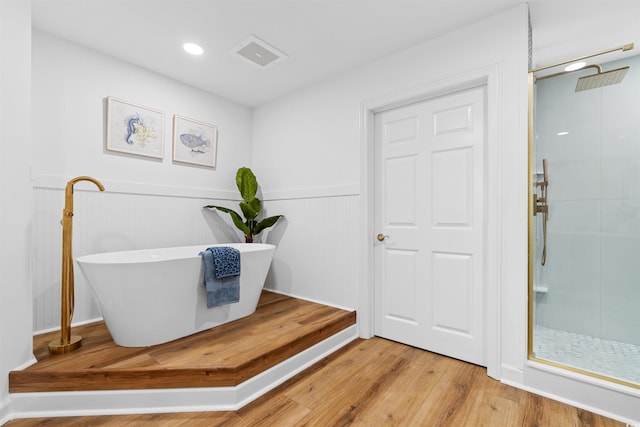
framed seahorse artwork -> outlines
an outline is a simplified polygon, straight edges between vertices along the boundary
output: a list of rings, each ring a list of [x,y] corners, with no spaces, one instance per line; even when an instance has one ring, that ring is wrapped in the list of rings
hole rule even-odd
[[[174,115],[173,124],[173,161],[193,164],[203,166],[212,167],[216,168],[217,146],[217,127],[211,124],[178,115]]]
[[[106,150],[162,159],[164,154],[164,112],[155,109],[112,97],[107,97],[106,132]]]

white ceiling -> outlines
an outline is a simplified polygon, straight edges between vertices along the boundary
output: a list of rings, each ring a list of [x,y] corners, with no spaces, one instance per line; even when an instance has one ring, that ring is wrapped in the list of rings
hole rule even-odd
[[[32,16],[34,27],[248,106],[257,106],[290,92],[463,26],[517,6],[524,0],[32,0]],[[261,69],[233,55],[231,50],[250,35],[255,35],[286,54],[288,59],[273,66]],[[205,54],[198,57],[188,56],[180,46],[189,40],[204,46]],[[578,19],[581,8],[565,8],[574,19]],[[546,14],[544,23],[553,29],[553,14]],[[552,2],[548,0],[528,0],[536,6]]]
[[[34,27],[227,98],[247,106],[256,106],[292,91],[371,61],[515,6],[523,0],[33,0],[32,13]],[[260,69],[231,54],[232,49],[253,33],[287,55],[288,59],[271,67]],[[201,57],[189,57],[180,47],[188,40],[203,45],[205,52]]]

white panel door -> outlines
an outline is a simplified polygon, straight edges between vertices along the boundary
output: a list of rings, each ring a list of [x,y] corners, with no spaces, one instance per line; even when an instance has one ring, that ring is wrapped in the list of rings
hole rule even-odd
[[[376,114],[375,121],[375,221],[377,235],[375,253],[375,330],[376,335],[484,366],[483,325],[483,269],[484,199],[485,87],[479,87]]]

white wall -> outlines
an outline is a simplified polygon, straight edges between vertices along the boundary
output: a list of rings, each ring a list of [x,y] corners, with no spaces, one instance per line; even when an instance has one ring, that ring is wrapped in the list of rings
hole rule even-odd
[[[607,0],[605,1],[536,1],[530,2],[531,22],[533,29],[533,68],[539,67],[602,51],[635,42],[637,51],[640,47],[640,2],[625,0]],[[609,61],[622,54],[612,53],[607,56]]]
[[[626,390],[610,393],[605,385],[596,385],[528,365],[526,361],[526,41],[526,18],[521,7],[309,88],[257,109],[253,123],[253,167],[265,192],[267,212],[288,214],[286,223],[267,237],[281,242],[268,286],[348,307],[358,305],[367,267],[361,245],[367,231],[360,224],[363,217],[361,183],[360,109],[363,102],[431,84],[487,65],[499,67],[499,109],[490,113],[501,154],[490,160],[500,179],[492,202],[499,206],[499,229],[489,244],[500,248],[491,280],[501,287],[496,313],[500,368],[503,381],[595,409],[629,417],[637,415],[638,399]],[[0,346],[0,376],[30,358],[31,300],[28,289],[14,285],[29,280],[28,266],[32,265],[23,229],[42,219],[34,240],[51,259],[51,275],[58,277],[54,239],[59,230],[61,188],[68,177],[88,173],[103,181],[112,194],[77,191],[78,207],[74,227],[79,252],[106,247],[123,248],[139,243],[145,246],[203,238],[226,238],[216,219],[198,217],[201,200],[212,198],[229,199],[232,171],[246,162],[250,146],[219,155],[221,165],[225,156],[229,156],[228,170],[183,172],[187,167],[158,162],[102,153],[102,127],[94,117],[102,117],[101,98],[111,95],[219,124],[218,116],[207,117],[213,109],[224,117],[227,102],[147,72],[41,34],[35,34],[34,63],[40,60],[47,71],[59,75],[60,89],[47,84],[43,94],[34,92],[34,202],[27,183],[30,158],[23,153],[30,150],[28,137],[17,135],[16,129],[31,129],[24,112],[29,102],[19,95],[29,92],[30,68],[22,50],[29,47],[28,1],[1,0],[2,65],[10,60],[12,68],[1,67],[2,104],[0,195],[5,200],[15,200],[22,211],[4,211],[1,223],[3,260],[0,269],[0,336],[7,345]],[[237,133],[251,132],[250,113],[234,105],[229,121],[250,124]],[[76,114],[83,114],[83,130],[91,134],[87,147],[68,130],[77,128]],[[47,145],[53,133],[65,134],[69,140],[56,140],[67,151],[63,159]],[[65,62],[39,48],[55,47]],[[58,167],[45,161],[44,152],[58,159]],[[34,76],[34,87],[42,85],[47,76]],[[57,132],[41,130],[40,118]],[[94,215],[106,224],[97,230]],[[61,114],[64,125],[48,116]],[[8,87],[20,93],[5,97]],[[0,402],[0,421],[7,410]],[[7,27],[11,25],[11,41],[6,40]],[[13,164],[5,170],[7,153]],[[32,217],[23,213],[42,209]],[[115,220],[124,211],[127,219]],[[45,247],[39,239],[52,240]],[[330,279],[332,290],[323,288]],[[16,124],[8,131],[5,122]],[[96,72],[101,79],[90,78]],[[185,191],[187,197],[175,197]],[[220,150],[224,144],[221,132]]]
[[[267,242],[277,244],[277,249],[265,287],[284,293],[338,306],[353,309],[357,307],[358,290],[357,286],[362,277],[357,255],[362,245],[360,239],[360,231],[354,223],[352,215],[359,210],[359,197],[355,195],[342,195],[333,197],[292,198],[266,201],[266,214],[285,214],[285,219],[278,224],[265,236]]]
[[[34,224],[33,266],[34,312],[34,330],[40,330],[59,326],[59,312],[61,265],[61,227],[59,223],[64,205],[64,186],[69,179],[81,175],[89,175],[101,181],[107,189],[104,193],[97,192],[92,183],[75,184],[73,238],[73,257],[90,253],[155,247],[213,243],[238,238],[217,213],[201,210],[202,206],[217,198],[217,203],[232,203],[221,199],[236,199],[235,172],[241,166],[251,166],[251,110],[245,107],[34,29],[33,34],[33,136]],[[164,111],[164,159],[160,160],[106,151],[104,142],[105,100],[108,95]],[[172,121],[174,113],[218,125],[218,165],[215,169],[172,162]],[[82,274],[76,271],[76,307],[74,322],[98,317]]]
[[[285,235],[277,252],[273,274],[306,277],[304,281],[295,281],[288,290],[298,295],[312,295],[321,300],[344,306],[358,306],[361,286],[367,288],[368,261],[362,243],[353,250],[353,239],[363,243],[372,231],[365,229],[367,221],[362,204],[366,195],[359,191],[367,185],[362,180],[361,160],[367,153],[361,142],[361,104],[399,93],[411,95],[412,91],[488,67],[497,66],[500,74],[498,85],[500,110],[490,113],[502,118],[491,145],[499,145],[504,157],[511,160],[502,164],[498,157],[490,159],[491,165],[499,166],[507,177],[501,184],[500,195],[510,202],[503,212],[503,226],[510,240],[502,242],[504,259],[509,267],[502,279],[511,285],[504,288],[505,297],[515,303],[514,311],[506,313],[511,320],[509,328],[523,327],[510,337],[512,346],[505,347],[503,357],[522,368],[525,348],[526,272],[526,244],[520,246],[526,239],[526,196],[519,190],[526,186],[526,89],[527,32],[526,14],[521,7],[377,61],[258,108],[254,112],[254,170],[261,176],[266,199],[277,193],[279,213],[285,213],[291,222],[300,220],[289,212],[299,212],[299,206],[313,202],[318,212],[322,212],[321,221],[308,221],[295,240],[293,235]],[[325,263],[309,263],[305,259],[314,246],[301,251],[299,246],[305,236],[332,236],[334,249],[324,254]],[[324,282],[324,268],[347,266],[358,271],[356,280],[346,274],[336,276],[337,284]],[[336,198],[354,198],[359,201],[349,204],[350,210],[337,210],[331,207]],[[347,223],[350,233],[334,234],[335,223]],[[306,186],[309,198],[298,197]],[[344,289],[339,295],[334,294],[333,287]],[[282,283],[273,283],[278,290]],[[270,210],[274,203],[267,201]],[[520,288],[514,283],[525,283]],[[286,251],[288,258],[280,257]]]
[[[167,186],[235,191],[235,173],[238,167],[249,162],[251,154],[251,109],[151,72],[34,29],[33,34],[33,173],[37,181],[41,176],[70,177],[86,173],[100,179]],[[154,159],[104,151],[104,101],[107,96],[113,96],[164,111],[164,159],[160,161]],[[217,125],[219,130],[218,165],[215,169],[172,163],[171,154],[172,120],[174,113]]]
[[[0,424],[10,411],[7,380],[9,371],[32,359],[31,319],[29,315],[31,303],[30,273],[29,269],[32,201],[29,169],[31,153],[30,126],[30,4],[29,0],[3,0],[0,4],[0,197],[1,201],[0,218],[0,412]]]
[[[637,419],[638,394],[628,388],[622,391],[610,384],[589,382],[586,378],[567,378],[564,371],[550,373],[543,367],[531,367],[527,359],[527,95],[527,15],[523,6],[398,53],[257,108],[254,113],[254,170],[261,176],[268,208],[286,215],[291,223],[299,222],[297,233],[283,235],[271,273],[277,277],[305,277],[285,285],[280,281],[269,283],[272,288],[341,305],[368,309],[366,292],[372,285],[370,278],[371,258],[367,257],[368,247],[361,244],[353,248],[352,239],[371,242],[373,230],[367,228],[366,203],[369,187],[360,177],[368,175],[361,168],[363,156],[370,155],[370,149],[362,145],[361,106],[404,93],[408,96],[431,85],[437,87],[484,67],[497,67],[495,108],[489,111],[489,126],[494,137],[488,143],[497,149],[488,156],[489,180],[488,205],[494,209],[489,217],[487,246],[489,257],[487,286],[498,291],[489,295],[488,307],[492,307],[489,333],[496,352],[489,370],[504,382],[612,416]],[[336,267],[345,273],[348,266],[358,269],[357,280],[346,273],[334,275],[335,282],[327,283],[326,269]],[[311,202],[318,214],[306,221],[297,215]],[[333,250],[319,251],[317,246],[326,237],[333,239]],[[340,209],[335,209],[336,199],[350,200]],[[336,223],[350,224],[340,232],[335,232]],[[359,321],[368,314],[359,311]]]

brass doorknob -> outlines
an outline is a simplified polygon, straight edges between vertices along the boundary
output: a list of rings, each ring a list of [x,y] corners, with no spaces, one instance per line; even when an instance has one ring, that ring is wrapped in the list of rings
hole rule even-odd
[[[388,236],[385,235],[381,233],[377,235],[377,240],[381,242],[385,240]]]

